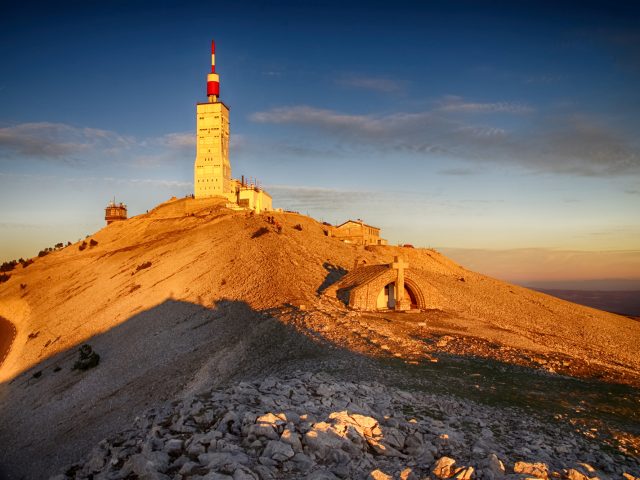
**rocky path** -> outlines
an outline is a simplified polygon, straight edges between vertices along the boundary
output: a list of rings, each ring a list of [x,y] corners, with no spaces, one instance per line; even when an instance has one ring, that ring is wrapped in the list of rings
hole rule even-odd
[[[15,326],[10,322],[4,318],[0,316],[0,368],[9,353],[17,332]]]
[[[446,395],[401,390],[376,383],[340,381],[325,373],[316,374],[297,372],[284,377],[268,377],[261,380],[241,382],[225,389],[215,389],[150,410],[138,418],[135,427],[100,442],[83,462],[67,467],[55,480],[95,478],[123,479],[130,478],[211,480],[290,479],[330,480],[345,479],[403,480],[432,478],[481,479],[544,479],[553,478],[578,480],[618,478],[636,480],[640,468],[637,459],[616,456],[572,431],[542,421],[516,408],[492,407]]]

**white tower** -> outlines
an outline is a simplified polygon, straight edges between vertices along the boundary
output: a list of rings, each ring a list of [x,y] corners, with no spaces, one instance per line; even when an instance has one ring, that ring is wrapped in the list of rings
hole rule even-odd
[[[203,198],[215,196],[233,197],[235,192],[231,180],[231,168],[229,160],[229,108],[223,103],[218,101],[219,93],[219,75],[215,73],[215,44],[212,40],[211,49],[211,72],[207,77],[207,89],[208,103],[197,103],[196,131],[197,129],[196,157],[194,167],[194,192],[195,198]]]

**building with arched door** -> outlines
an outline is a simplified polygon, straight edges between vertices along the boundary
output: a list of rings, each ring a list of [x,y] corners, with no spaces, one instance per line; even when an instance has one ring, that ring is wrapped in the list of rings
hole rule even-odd
[[[388,264],[358,266],[348,273],[340,280],[326,290],[327,294],[334,295],[352,308],[359,310],[373,311],[392,310],[422,310],[435,307],[429,297],[439,297],[426,278],[419,271],[409,268],[402,268],[401,278],[399,282],[399,270],[395,266],[397,262]],[[402,285],[402,296],[405,304],[400,305],[399,298],[399,283]]]

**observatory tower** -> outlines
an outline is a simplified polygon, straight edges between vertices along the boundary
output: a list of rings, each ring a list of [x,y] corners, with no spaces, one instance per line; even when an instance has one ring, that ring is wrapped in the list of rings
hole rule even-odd
[[[207,91],[208,103],[197,103],[196,134],[197,138],[194,171],[194,192],[195,198],[202,198],[214,196],[229,196],[233,191],[231,180],[231,168],[229,160],[229,108],[223,103],[219,101],[219,76],[215,71],[215,44],[212,39],[211,46],[211,72],[207,76]]]
[[[211,71],[207,76],[207,103],[197,103],[196,132],[196,157],[194,167],[194,198],[199,199],[213,197],[223,197],[227,199],[231,208],[249,209],[259,212],[272,210],[272,200],[269,194],[261,188],[257,181],[245,181],[244,175],[241,180],[231,179],[231,167],[229,159],[229,108],[223,103],[219,101],[219,76],[215,71],[215,44],[212,40],[211,47]]]

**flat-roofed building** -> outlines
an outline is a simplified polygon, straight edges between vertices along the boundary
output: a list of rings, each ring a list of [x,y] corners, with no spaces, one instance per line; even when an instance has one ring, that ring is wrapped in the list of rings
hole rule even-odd
[[[345,242],[360,245],[386,245],[387,241],[380,237],[380,228],[369,225],[359,219],[357,220],[349,220],[331,229],[332,236]]]

